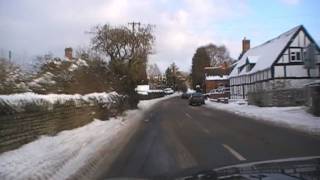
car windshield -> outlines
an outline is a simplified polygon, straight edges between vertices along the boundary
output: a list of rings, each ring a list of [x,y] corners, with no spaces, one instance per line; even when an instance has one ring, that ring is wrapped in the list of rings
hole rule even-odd
[[[320,1],[310,0],[153,0],[0,0],[0,180],[40,180],[151,179],[301,179],[305,180],[320,179],[320,26],[319,13]]]

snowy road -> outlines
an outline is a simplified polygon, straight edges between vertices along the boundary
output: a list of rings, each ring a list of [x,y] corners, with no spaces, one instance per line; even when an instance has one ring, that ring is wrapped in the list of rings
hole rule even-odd
[[[155,106],[146,117],[146,121],[142,123],[139,129],[131,139],[128,145],[122,151],[119,156],[108,171],[103,173],[101,179],[113,177],[138,177],[177,176],[188,174],[202,170],[215,168],[221,166],[256,161],[320,155],[320,140],[319,136],[313,136],[294,130],[276,126],[247,118],[223,111],[208,108],[203,106],[199,107],[188,106],[187,101],[177,97],[162,102]]]

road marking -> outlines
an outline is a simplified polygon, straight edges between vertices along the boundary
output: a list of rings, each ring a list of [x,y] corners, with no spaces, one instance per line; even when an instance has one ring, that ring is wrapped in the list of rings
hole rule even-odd
[[[187,113],[184,114],[191,119],[192,119],[192,116]]]
[[[203,131],[207,134],[210,134],[210,131],[207,129],[203,127],[202,126]]]
[[[210,134],[210,131],[198,123],[196,122],[194,122],[199,128],[207,134]],[[186,113],[184,114],[191,119],[192,119],[192,116],[190,114]]]
[[[222,144],[225,149],[226,149],[234,156],[239,160],[241,161],[245,161],[247,159],[245,158],[240,154],[233,149],[229,146],[225,144]]]

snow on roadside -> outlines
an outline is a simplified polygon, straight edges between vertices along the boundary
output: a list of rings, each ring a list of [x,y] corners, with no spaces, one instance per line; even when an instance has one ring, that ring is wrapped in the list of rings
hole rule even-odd
[[[206,107],[208,107],[228,111],[239,115],[252,118],[258,120],[271,123],[282,127],[286,127],[305,132],[311,134],[320,135],[320,117],[313,116],[313,115],[306,112],[306,107],[302,106],[292,107],[261,107],[250,105],[240,105],[236,103],[223,104],[210,101],[206,101]]]
[[[126,111],[124,116],[115,118],[105,121],[103,121],[96,119],[92,122],[82,127],[71,130],[63,131],[54,136],[42,136],[38,139],[17,149],[0,154],[0,179],[6,180],[41,179],[58,179],[56,180],[66,179],[79,171],[83,167],[90,164],[91,160],[97,157],[104,148],[110,147],[112,139],[119,137],[119,133],[123,133],[127,131],[131,131],[132,123],[136,122],[141,119],[143,113],[147,111],[157,103],[164,100],[178,95],[177,93],[163,98],[141,101],[138,105],[139,109],[135,110]]]

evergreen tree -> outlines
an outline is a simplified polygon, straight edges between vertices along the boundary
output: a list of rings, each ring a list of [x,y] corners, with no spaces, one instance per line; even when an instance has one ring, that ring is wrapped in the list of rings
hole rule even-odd
[[[29,90],[25,83],[23,82],[27,79],[25,79],[25,74],[23,74],[19,66],[8,60],[4,58],[0,58],[0,94],[7,94],[24,92],[29,91]]]
[[[210,65],[210,57],[209,57],[205,47],[201,47],[197,49],[192,59],[192,68],[191,73],[192,85],[194,89],[195,89],[197,85],[200,85],[200,87],[203,87],[205,80],[205,73],[204,68]]]

